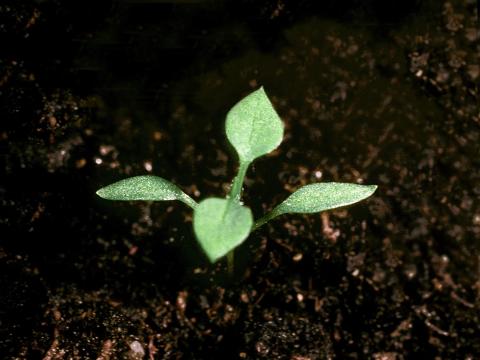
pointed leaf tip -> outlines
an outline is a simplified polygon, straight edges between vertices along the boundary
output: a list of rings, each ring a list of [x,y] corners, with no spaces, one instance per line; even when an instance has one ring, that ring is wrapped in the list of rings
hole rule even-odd
[[[268,97],[262,85],[260,88],[251,93],[234,105],[227,115],[226,124],[226,134],[228,139],[239,155],[240,161],[249,162],[272,151],[279,146],[283,138],[284,126]]]

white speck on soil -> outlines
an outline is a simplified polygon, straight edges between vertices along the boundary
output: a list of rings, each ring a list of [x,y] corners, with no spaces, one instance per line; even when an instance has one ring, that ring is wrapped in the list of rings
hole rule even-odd
[[[129,354],[130,355],[130,359],[134,360],[141,359],[145,356],[145,351],[143,347],[139,341],[134,341],[130,343],[129,346],[131,350]]]

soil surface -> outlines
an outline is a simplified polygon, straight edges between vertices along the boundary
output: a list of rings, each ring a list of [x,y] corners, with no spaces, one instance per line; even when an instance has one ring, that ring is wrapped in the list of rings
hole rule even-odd
[[[0,5],[0,235],[0,359],[309,359],[480,359],[480,123],[478,99],[480,39],[475,1],[244,0],[229,2],[195,0],[33,1],[4,0]],[[122,203],[105,201],[95,196],[96,189],[124,177],[152,173],[174,181],[196,200],[226,194],[237,167],[235,156],[224,135],[224,116],[234,103],[262,84],[286,125],[285,140],[277,151],[257,161],[247,174],[244,200],[258,218],[302,184],[321,181],[340,181],[380,185],[374,197],[353,207],[320,215],[279,217],[255,233],[236,252],[235,276],[228,278],[224,261],[211,266],[197,245],[191,228],[192,212],[180,203]]]

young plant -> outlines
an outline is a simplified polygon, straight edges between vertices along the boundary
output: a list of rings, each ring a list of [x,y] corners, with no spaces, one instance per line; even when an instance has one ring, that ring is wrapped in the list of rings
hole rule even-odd
[[[251,210],[241,202],[242,185],[249,166],[253,161],[277,148],[283,139],[283,124],[262,87],[240,100],[228,113],[226,120],[226,136],[237,152],[239,160],[239,169],[226,198],[208,198],[198,203],[172,183],[160,177],[148,175],[128,178],[104,187],[97,191],[97,195],[107,200],[142,201],[155,201],[178,200],[193,208],[193,227],[198,242],[212,263],[228,254],[229,268],[233,266],[233,250],[245,241],[249,234],[277,216],[289,213],[316,213],[350,205],[365,199],[374,193],[377,185],[364,185],[331,182],[310,184],[302,187],[293,193],[271,211],[254,222]]]

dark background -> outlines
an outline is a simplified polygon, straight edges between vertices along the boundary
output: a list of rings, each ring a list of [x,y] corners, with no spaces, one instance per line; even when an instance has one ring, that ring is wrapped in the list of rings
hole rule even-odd
[[[243,358],[294,359],[355,358],[395,359],[412,358],[474,358],[479,356],[479,274],[480,200],[478,80],[479,37],[476,1],[172,1],[1,1],[0,6],[0,249],[0,353],[3,358],[129,359],[144,358]],[[224,136],[223,121],[229,107],[262,84],[286,125],[286,138],[277,152],[257,161],[246,177],[245,201],[258,217],[303,184],[318,181],[340,181],[379,184],[377,194],[365,203],[330,214],[327,223],[319,215],[282,217],[252,236],[238,251],[235,278],[226,277],[223,262],[210,266],[192,236],[190,210],[179,204],[109,203],[93,195],[98,188],[121,178],[150,172],[175,182],[196,199],[225,194],[236,169],[235,156]]]

